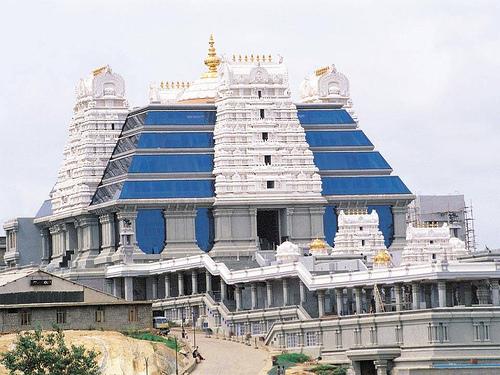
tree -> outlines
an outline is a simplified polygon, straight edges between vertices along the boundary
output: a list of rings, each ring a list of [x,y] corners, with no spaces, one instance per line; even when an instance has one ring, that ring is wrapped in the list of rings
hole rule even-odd
[[[63,330],[56,328],[56,331],[44,334],[39,327],[34,331],[28,331],[20,333],[15,344],[15,348],[0,355],[0,361],[7,369],[11,375],[100,375],[100,370],[96,360],[98,353],[93,350],[88,350],[81,346],[72,345],[68,347],[65,342]]]

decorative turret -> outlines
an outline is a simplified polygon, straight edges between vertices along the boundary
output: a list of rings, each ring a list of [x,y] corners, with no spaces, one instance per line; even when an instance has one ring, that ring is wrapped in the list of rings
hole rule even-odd
[[[381,250],[374,256],[373,261],[373,267],[376,268],[386,268],[390,266],[392,262],[392,259],[390,253],[386,250]]]
[[[361,255],[366,256],[367,263],[371,263],[374,256],[382,251],[387,250],[384,243],[384,238],[382,233],[379,229],[379,218],[377,212],[373,209],[370,214],[365,210],[346,211],[342,210],[338,217],[338,230],[335,237],[335,246],[333,250],[333,254],[351,255]]]
[[[320,239],[317,238],[311,242],[309,246],[310,255],[311,254],[315,256],[320,255],[328,255],[328,246],[326,242]]]
[[[299,257],[301,256],[301,252],[299,246],[289,241],[286,241],[277,247],[276,255],[276,259],[278,263],[289,263],[298,261]]]
[[[465,243],[459,239],[451,236],[447,222],[440,226],[436,224],[427,224],[415,225],[411,223],[407,226],[406,239],[407,243],[402,254],[402,264],[427,263],[437,261],[452,261],[456,260],[460,257],[465,256],[469,254],[465,247]]]
[[[213,78],[217,77],[217,69],[220,64],[221,60],[216,54],[216,51],[214,45],[214,41],[213,34],[211,34],[209,40],[209,44],[208,55],[206,59],[205,58],[204,63],[208,68],[208,72],[204,73],[202,77],[203,78]]]
[[[108,160],[114,148],[125,118],[128,113],[128,105],[125,95],[125,86],[123,78],[112,71],[110,67],[106,65],[93,71],[87,78],[81,79],[76,89],[77,98],[74,108],[74,115],[69,127],[69,137],[64,152],[64,161],[59,171],[57,181],[51,193],[52,210],[55,214],[70,210],[82,209],[88,206],[101,178]]]
[[[315,72],[304,79],[299,88],[301,101],[305,103],[331,103],[336,104],[340,107],[345,108],[351,115],[355,121],[357,121],[357,117],[353,110],[349,89],[349,81],[345,75],[337,71],[335,65],[331,65],[316,69]]]

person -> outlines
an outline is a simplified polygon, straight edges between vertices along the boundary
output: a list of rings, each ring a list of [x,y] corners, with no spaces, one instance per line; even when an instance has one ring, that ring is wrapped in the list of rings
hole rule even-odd
[[[370,303],[370,313],[375,313],[376,311],[376,303],[374,298],[372,295]]]
[[[205,359],[202,357],[198,349],[198,346],[196,346],[192,353],[193,357],[196,361],[198,363]]]

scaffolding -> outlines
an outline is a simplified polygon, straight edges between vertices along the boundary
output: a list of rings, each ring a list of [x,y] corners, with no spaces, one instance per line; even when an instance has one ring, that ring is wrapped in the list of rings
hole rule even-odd
[[[476,250],[476,238],[474,226],[474,221],[472,201],[470,205],[465,207],[464,213],[465,229],[465,241],[466,249],[472,252]]]

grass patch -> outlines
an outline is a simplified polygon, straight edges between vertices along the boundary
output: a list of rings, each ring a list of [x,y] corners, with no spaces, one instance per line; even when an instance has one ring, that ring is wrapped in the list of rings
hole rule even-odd
[[[165,344],[168,347],[175,350],[179,351],[180,347],[179,342],[177,344],[177,349],[176,346],[175,339],[167,338],[148,332],[144,332],[136,331],[134,332],[123,332],[124,335],[137,339],[142,340],[161,343]]]
[[[268,375],[277,375],[278,371],[277,368],[278,366],[288,368],[295,366],[296,364],[305,362],[311,359],[310,357],[304,354],[300,353],[285,353],[277,356],[275,364],[272,368],[268,373]]]
[[[344,367],[340,367],[328,364],[323,364],[315,366],[307,370],[313,372],[318,375],[346,375],[347,371]]]

